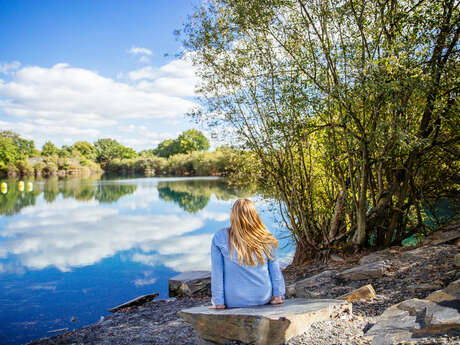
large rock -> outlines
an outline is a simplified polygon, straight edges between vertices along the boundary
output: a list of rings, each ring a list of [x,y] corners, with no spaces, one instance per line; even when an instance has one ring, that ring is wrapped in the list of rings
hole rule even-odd
[[[386,310],[378,319],[376,323],[365,335],[373,337],[372,345],[387,345],[418,338],[435,336],[445,334],[456,335],[460,335],[460,299],[457,297],[460,293],[460,280],[452,282],[447,288],[433,293],[423,300],[414,298],[402,302],[392,306]]]
[[[168,280],[169,289],[169,293],[170,297],[179,296],[191,296],[195,294],[202,293],[210,293],[211,275],[210,271],[186,271]]]
[[[378,278],[382,277],[388,268],[388,265],[383,261],[377,261],[349,269],[342,272],[338,274],[339,277],[351,280],[361,280]]]
[[[351,292],[341,296],[337,299],[344,300],[345,300],[349,302],[354,302],[363,299],[368,300],[366,299],[371,299],[376,297],[376,294],[374,288],[369,284],[367,285],[361,287],[361,288],[351,291]]]
[[[386,250],[382,251],[380,251],[372,253],[363,257],[359,260],[359,265],[364,265],[375,262],[388,260],[392,257],[392,253],[391,253]]]
[[[313,322],[321,321],[347,313],[351,314],[352,310],[351,304],[345,301],[333,300],[310,300],[297,298],[287,300],[281,305],[266,305],[248,308],[238,308],[218,310],[205,307],[198,307],[182,310],[178,315],[193,326],[202,344],[217,344],[232,341],[240,341],[246,343],[258,345],[272,345],[283,344],[291,338],[308,330]]]
[[[295,293],[296,297],[307,298],[320,298],[314,294],[314,292],[310,291],[314,288],[317,288],[324,285],[333,285],[334,280],[338,272],[334,270],[327,270],[320,273],[305,279],[300,280],[295,283]]]
[[[457,222],[442,229],[429,236],[423,241],[425,244],[430,243],[434,245],[437,245],[457,240],[456,243],[458,243],[458,239],[460,238],[460,222]]]

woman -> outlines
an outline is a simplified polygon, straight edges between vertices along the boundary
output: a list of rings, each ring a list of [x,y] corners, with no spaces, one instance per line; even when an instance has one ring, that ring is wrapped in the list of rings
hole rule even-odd
[[[215,308],[219,309],[237,307],[246,307],[268,303],[275,304],[282,304],[285,291],[284,279],[274,252],[274,248],[278,248],[278,242],[262,222],[253,203],[247,199],[239,199],[234,204],[231,211],[230,219],[231,227],[222,229],[215,233],[212,240],[211,253],[212,269],[211,278],[212,301]]]

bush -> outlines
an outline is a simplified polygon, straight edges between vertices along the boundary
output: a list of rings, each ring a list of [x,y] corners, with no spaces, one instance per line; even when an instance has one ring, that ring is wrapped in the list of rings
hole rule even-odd
[[[36,176],[40,176],[45,168],[47,166],[42,162],[36,162],[33,166],[34,172]]]
[[[18,176],[20,172],[19,170],[14,163],[9,163],[7,164],[6,165],[5,170],[8,177],[14,177]]]
[[[42,172],[44,176],[51,176],[56,175],[57,171],[58,171],[58,167],[55,163],[49,162],[49,164],[48,162]]]
[[[21,160],[16,162],[16,166],[20,174],[25,176],[34,174],[34,168],[30,165],[28,161],[24,160]]]

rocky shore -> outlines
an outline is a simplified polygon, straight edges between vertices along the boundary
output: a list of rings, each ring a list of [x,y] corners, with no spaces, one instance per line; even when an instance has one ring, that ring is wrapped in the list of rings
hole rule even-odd
[[[314,299],[323,298],[336,298],[370,283],[375,290],[376,297],[368,299],[364,298],[352,301],[354,312],[350,315],[343,315],[329,320],[313,323],[309,331],[292,338],[288,341],[288,345],[315,344],[323,345],[332,344],[460,344],[460,324],[453,323],[460,315],[459,298],[450,296],[460,293],[460,271],[457,267],[460,250],[457,240],[460,235],[459,224],[453,231],[446,231],[429,239],[421,247],[393,247],[386,250],[365,255],[344,258],[336,257],[327,264],[296,268],[288,267],[284,272],[290,295],[295,295]],[[167,300],[153,300],[142,305],[124,309],[94,324],[65,333],[34,341],[29,345],[72,344],[197,344],[197,339],[194,329],[177,316],[182,309],[210,304],[210,297],[202,294],[197,296],[172,298]],[[441,318],[453,320],[448,327],[427,328],[426,321],[433,322],[434,317],[428,320],[426,315],[433,306],[448,307],[449,316],[445,316],[445,309],[432,311]],[[407,326],[416,333],[409,339],[399,338],[400,332],[404,327],[399,324],[404,316],[408,320],[409,314],[413,316],[414,327]],[[380,329],[384,329],[383,334],[395,333],[393,338],[382,338]],[[420,309],[425,317],[421,322]],[[458,236],[451,236],[456,231]],[[425,327],[423,332],[417,330]]]

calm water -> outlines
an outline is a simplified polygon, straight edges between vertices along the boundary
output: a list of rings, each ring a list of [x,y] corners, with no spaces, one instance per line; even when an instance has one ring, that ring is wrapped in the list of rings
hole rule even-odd
[[[202,270],[210,268],[210,240],[215,231],[229,224],[229,214],[233,201],[239,197],[250,197],[255,202],[264,222],[278,238],[288,235],[281,227],[276,226],[269,204],[260,197],[228,189],[222,180],[210,178],[139,178],[110,180],[82,179],[31,181],[19,186],[17,181],[8,181],[7,194],[0,194],[0,344],[21,344],[47,335],[47,331],[68,327],[73,329],[98,321],[102,316],[109,315],[107,309],[143,294],[159,292],[161,298],[168,298],[168,278],[187,270]],[[285,239],[279,256],[287,262],[293,249]]]

